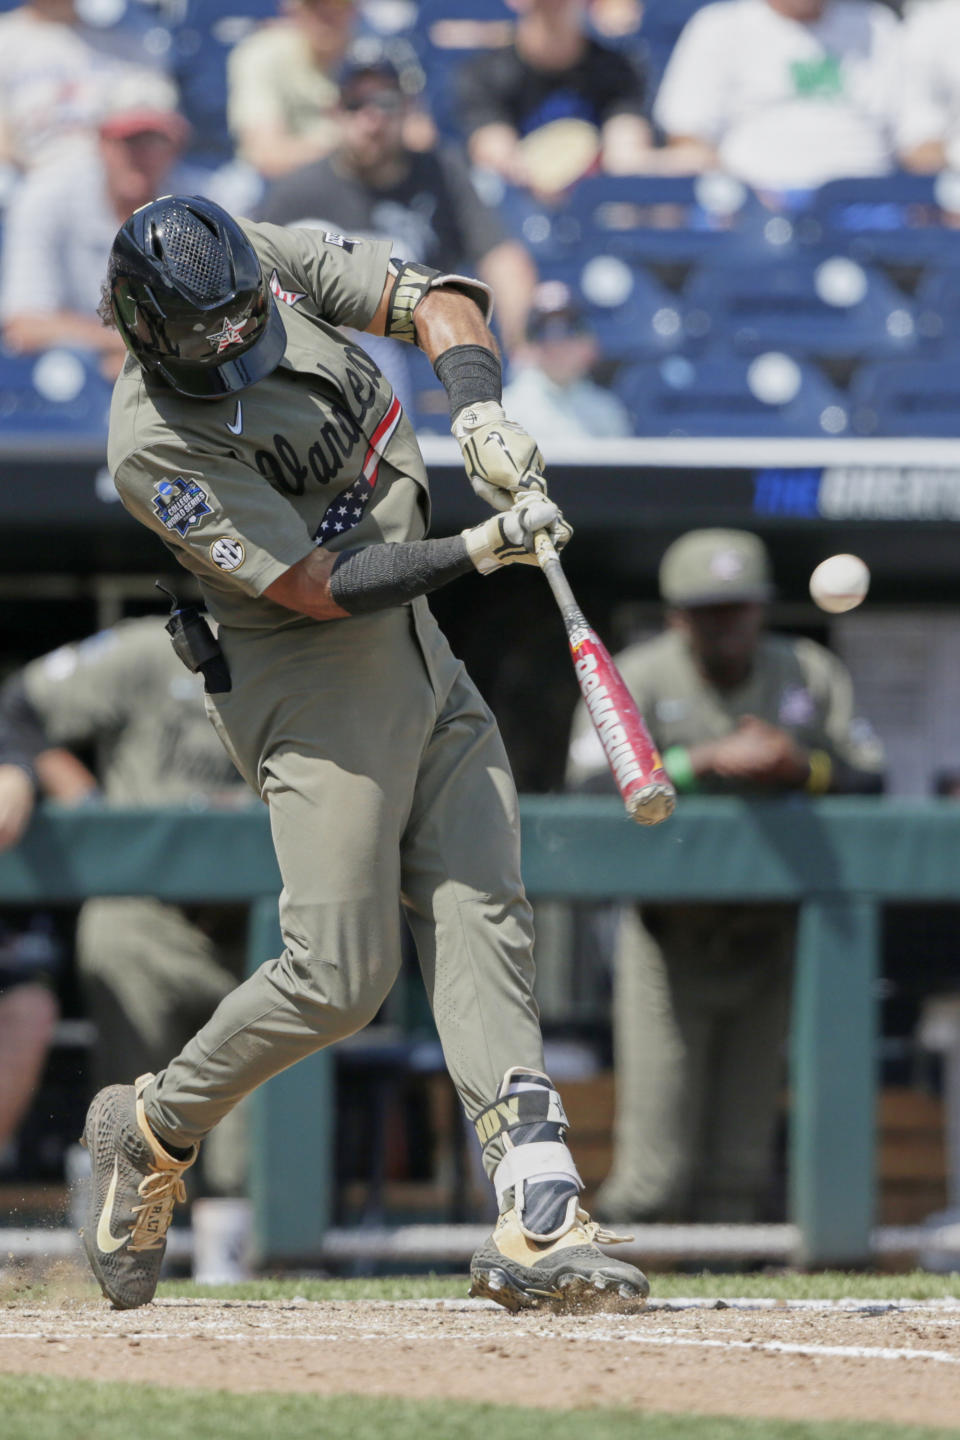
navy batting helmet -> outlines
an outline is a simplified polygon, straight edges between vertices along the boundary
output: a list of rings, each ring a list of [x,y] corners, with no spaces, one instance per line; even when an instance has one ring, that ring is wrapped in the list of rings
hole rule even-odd
[[[272,372],[284,354],[286,338],[283,322],[263,275],[256,251],[239,224],[218,204],[197,196],[164,196],[140,208],[123,224],[114,241],[108,269],[108,284],[114,318],[125,344],[141,365],[183,395],[199,399],[216,399],[245,388]]]

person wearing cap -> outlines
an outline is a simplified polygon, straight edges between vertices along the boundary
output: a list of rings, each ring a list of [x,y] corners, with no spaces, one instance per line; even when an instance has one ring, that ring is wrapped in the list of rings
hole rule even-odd
[[[613,1167],[597,1201],[605,1218],[746,1223],[766,1219],[790,997],[795,921],[794,908],[780,904],[664,905],[634,907],[622,913],[615,953],[614,1036],[617,1099]],[[758,536],[739,530],[710,529],[688,532],[673,543],[661,559],[660,586],[668,623],[658,637],[631,645],[616,661],[651,730],[677,792],[763,796],[782,793],[877,792],[882,788],[883,751],[866,722],[855,718],[851,677],[836,656],[808,638],[769,633],[765,607],[774,594],[768,555]],[[604,789],[609,770],[582,706],[573,724],[568,767],[568,784],[581,789]]]
[[[526,324],[526,342],[513,358],[512,377],[504,391],[509,409],[528,427],[555,438],[616,437],[631,435],[630,417],[617,397],[590,377],[599,357],[599,347],[589,324],[565,283],[548,280],[537,287]]]
[[[96,352],[108,377],[116,376],[126,352],[118,334],[104,328],[97,314],[102,278],[117,227],[135,210],[168,188],[189,129],[176,108],[176,91],[170,82],[156,76],[147,82],[141,78],[118,85],[99,121],[97,150],[89,156],[36,171],[20,184],[7,208],[0,262],[0,320],[6,349],[27,354],[58,345]]]
[[[228,125],[237,145],[238,155],[268,180],[329,153],[338,142],[339,133],[335,110],[338,92],[336,75],[353,30],[357,6],[350,0],[281,0],[281,18],[258,27],[235,46],[227,59]]]
[[[104,6],[77,5],[74,0],[23,0],[13,8],[4,5],[0,21],[0,165],[11,165],[25,175],[45,166],[78,161],[94,148],[97,122],[105,97],[119,85],[138,82],[148,86],[162,77],[165,66],[156,51],[144,43],[144,30],[138,24],[116,24],[119,5],[111,18],[104,15]]]
[[[508,354],[521,342],[537,272],[523,244],[509,236],[497,212],[480,198],[460,157],[450,148],[428,151],[413,150],[405,141],[405,126],[411,111],[410,70],[389,48],[366,37],[350,47],[340,73],[339,142],[332,154],[277,179],[264,198],[260,218],[275,224],[335,230],[351,236],[392,240],[395,256],[432,267],[476,274],[496,292],[499,335]]]

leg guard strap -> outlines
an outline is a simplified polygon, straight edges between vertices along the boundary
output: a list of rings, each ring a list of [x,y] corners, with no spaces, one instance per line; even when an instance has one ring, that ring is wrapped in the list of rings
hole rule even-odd
[[[539,1072],[515,1068],[506,1073],[496,1100],[480,1112],[474,1124],[481,1145],[485,1146],[498,1135],[504,1134],[507,1143],[517,1143],[517,1138],[510,1133],[534,1125],[538,1131],[522,1138],[551,1139],[562,1140],[568,1122],[560,1097],[547,1076]]]
[[[528,1239],[541,1243],[556,1240],[576,1223],[578,1199],[583,1184],[565,1141],[567,1118],[557,1092],[546,1074],[517,1067],[507,1071],[495,1102],[480,1113],[475,1127],[483,1145],[500,1136],[505,1152],[493,1175],[501,1214],[512,1207],[521,1230]]]

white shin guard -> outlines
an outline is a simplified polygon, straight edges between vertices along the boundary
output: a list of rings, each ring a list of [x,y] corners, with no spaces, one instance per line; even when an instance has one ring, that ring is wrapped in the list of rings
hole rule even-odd
[[[546,1074],[520,1067],[508,1070],[498,1092],[498,1099],[478,1117],[477,1130],[483,1144],[499,1135],[506,1152],[494,1172],[494,1183],[501,1213],[512,1203],[522,1233],[530,1240],[541,1243],[552,1242],[567,1232],[576,1222],[579,1197],[583,1184],[565,1140],[567,1120],[559,1095]]]

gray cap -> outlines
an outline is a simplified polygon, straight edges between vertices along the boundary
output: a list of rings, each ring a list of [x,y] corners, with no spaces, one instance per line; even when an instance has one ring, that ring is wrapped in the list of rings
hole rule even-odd
[[[681,608],[731,603],[768,601],[773,593],[769,557],[763,542],[751,532],[723,529],[705,529],[688,532],[675,541],[664,554],[659,570],[660,591],[665,603]]]

